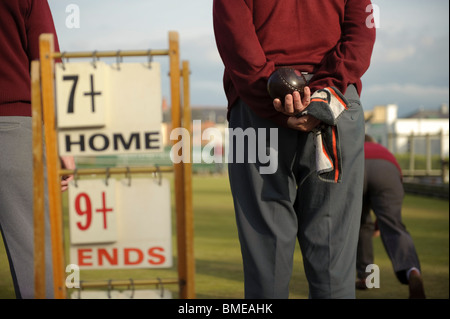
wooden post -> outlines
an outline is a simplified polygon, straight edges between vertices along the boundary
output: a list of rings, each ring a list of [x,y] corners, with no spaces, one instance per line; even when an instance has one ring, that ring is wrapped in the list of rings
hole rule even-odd
[[[193,291],[193,278],[190,259],[192,258],[190,252],[192,249],[192,234],[189,233],[186,212],[186,191],[185,186],[187,182],[185,179],[185,173],[184,162],[174,163],[174,174],[176,210],[177,234],[178,270],[180,285],[180,298],[187,299],[194,298]],[[173,129],[182,127],[181,117],[181,102],[180,95],[181,91],[180,82],[181,76],[179,52],[179,37],[177,32],[169,32],[169,39],[170,76],[171,90],[171,106],[172,128]],[[175,139],[174,144],[180,141]]]
[[[186,264],[186,275],[187,279],[186,284],[186,298],[191,299],[195,298],[195,267],[194,244],[193,206],[192,199],[192,132],[191,121],[190,98],[190,76],[189,61],[183,61],[182,66],[183,88],[183,127],[189,131],[190,138],[185,143],[183,146],[183,151],[189,150],[189,158],[183,162],[184,186],[184,207],[185,211],[184,215],[185,221],[184,219],[185,236],[184,240]]]
[[[187,299],[186,285],[188,281],[186,271],[185,245],[184,238],[184,191],[183,187],[184,183],[183,175],[183,168],[182,163],[174,163],[174,178],[176,219],[177,239],[178,265],[179,282],[180,280],[179,288],[180,298]],[[172,130],[181,127],[181,105],[180,94],[181,90],[180,83],[180,69],[179,46],[179,37],[177,32],[169,32],[169,48],[170,70],[171,100],[171,114]],[[180,141],[175,140],[174,144]]]
[[[40,64],[38,60],[31,63],[31,89],[32,93],[31,97],[32,109],[33,154],[33,195],[34,239],[34,291],[36,299],[43,299],[46,297],[45,292],[45,275],[46,271],[45,258],[45,195],[43,153],[42,114],[40,78]]]
[[[62,209],[61,204],[60,167],[60,162],[58,153],[56,127],[56,122],[54,100],[54,61],[52,56],[54,49],[54,39],[52,34],[41,34],[40,39],[41,81],[42,81],[42,96],[44,127],[46,149],[48,188],[49,206],[52,249],[54,295],[56,299],[66,299],[64,258]]]

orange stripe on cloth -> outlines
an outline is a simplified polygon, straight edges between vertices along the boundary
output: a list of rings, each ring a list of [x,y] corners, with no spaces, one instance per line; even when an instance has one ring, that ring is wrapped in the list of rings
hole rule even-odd
[[[326,88],[331,92],[336,99],[338,99],[339,102],[343,105],[345,109],[348,109],[347,105],[343,101],[337,93],[330,87]]]
[[[315,98],[311,99],[311,102],[323,102],[327,103],[327,100],[326,99],[318,98]]]
[[[332,136],[333,152],[335,160],[335,176],[334,181],[337,183],[340,171],[339,173],[339,170],[338,161],[339,161],[337,153],[337,149],[336,132],[336,127],[333,126],[332,129]]]

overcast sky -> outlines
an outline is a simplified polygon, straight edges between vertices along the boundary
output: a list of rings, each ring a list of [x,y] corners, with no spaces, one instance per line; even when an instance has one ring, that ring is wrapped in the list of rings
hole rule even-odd
[[[223,66],[217,51],[214,39],[212,21],[212,0],[48,0],[52,11],[59,39],[61,51],[74,51],[156,49],[168,49],[168,31],[179,31],[181,59],[189,61],[191,69],[191,105],[196,106],[210,106],[225,107],[227,103],[223,92],[222,81]],[[404,116],[421,109],[438,109],[442,103],[449,103],[449,0],[373,0],[380,10],[380,21],[377,31],[377,37],[371,66],[363,78],[362,102],[365,110],[370,110],[376,105],[393,103],[399,105],[399,115]],[[70,5],[76,5],[79,9],[79,27],[66,22],[73,12]],[[167,74],[168,61],[158,58],[162,68],[163,76]],[[163,95],[169,97],[168,82],[163,82]]]

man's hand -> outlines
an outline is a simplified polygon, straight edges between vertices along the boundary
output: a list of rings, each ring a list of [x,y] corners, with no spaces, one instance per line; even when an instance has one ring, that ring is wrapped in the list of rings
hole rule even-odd
[[[287,124],[289,128],[297,130],[304,132],[309,132],[311,131],[318,126],[321,122],[321,121],[310,115],[304,115],[300,117],[297,117],[293,116],[289,117]]]
[[[291,94],[287,94],[285,97],[285,101],[284,106],[279,99],[274,99],[273,104],[275,109],[280,112],[286,115],[293,116],[301,112],[306,109],[310,102],[311,98],[311,92],[309,87],[305,86],[304,90],[303,99],[299,92],[295,91]]]
[[[286,115],[290,116],[288,120],[287,124],[289,128],[305,132],[309,132],[321,123],[321,121],[309,115],[304,115],[300,117],[294,116],[304,111],[310,103],[311,99],[311,92],[307,85],[304,89],[304,95],[301,99],[300,93],[296,91],[291,94],[286,95],[285,100],[284,107],[279,99],[274,99],[273,104],[275,109],[280,112]]]
[[[71,156],[63,156],[59,159],[61,159],[61,167],[64,169],[74,170],[76,167],[74,158]],[[63,192],[67,190],[68,189],[69,183],[73,179],[73,175],[66,175],[68,176],[63,176],[61,179],[61,191]]]

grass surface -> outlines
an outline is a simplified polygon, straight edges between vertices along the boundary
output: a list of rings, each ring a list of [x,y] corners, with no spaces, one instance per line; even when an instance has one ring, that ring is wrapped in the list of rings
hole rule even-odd
[[[243,298],[243,280],[241,256],[234,216],[232,201],[227,176],[193,176],[193,190],[195,239],[194,244],[196,263],[195,285],[197,298],[208,299],[236,299]],[[414,240],[421,262],[427,297],[434,299],[449,299],[449,201],[408,195],[404,199],[403,221]],[[379,238],[374,238],[375,262],[380,267],[380,287],[364,291],[357,291],[357,298],[366,299],[408,299],[408,288],[397,281],[390,261]],[[129,270],[90,270],[81,272],[81,280],[85,281],[103,279],[140,279],[177,278],[176,257],[175,255],[173,268],[160,270],[147,269]],[[305,299],[308,295],[307,284],[303,270],[301,254],[297,246],[294,258],[294,269],[291,282],[291,299]],[[0,299],[15,298],[7,260],[3,244],[0,244]],[[167,286],[174,298],[178,297],[178,286]],[[176,255],[176,240],[174,236],[174,251]],[[174,221],[173,230],[174,235],[176,226]]]

